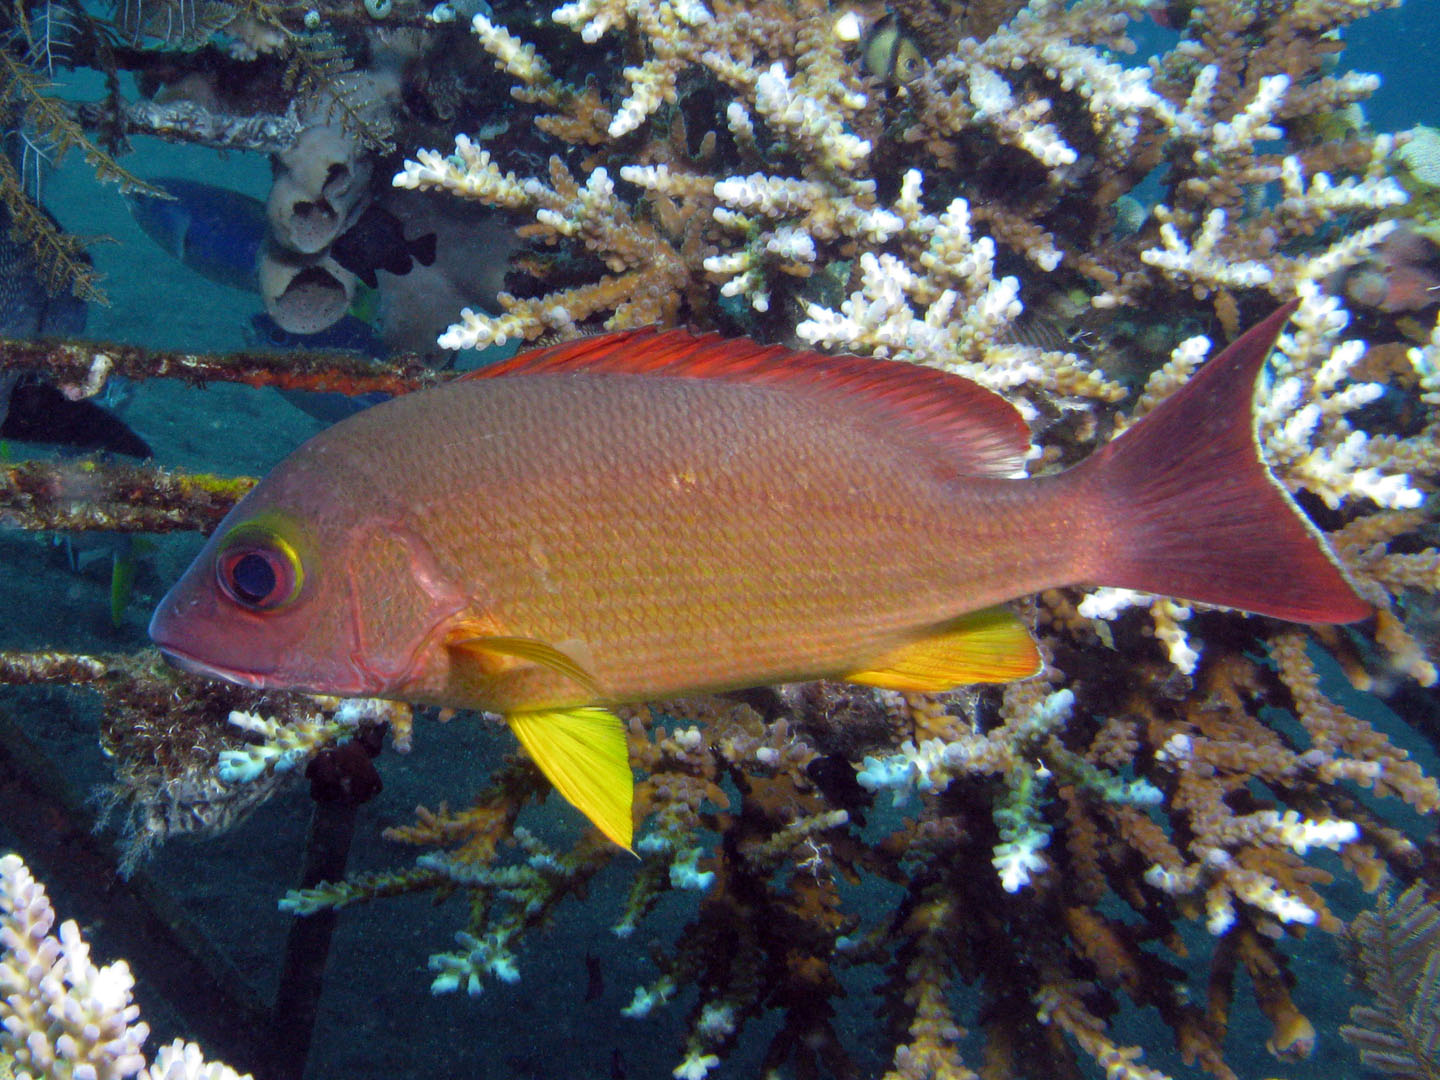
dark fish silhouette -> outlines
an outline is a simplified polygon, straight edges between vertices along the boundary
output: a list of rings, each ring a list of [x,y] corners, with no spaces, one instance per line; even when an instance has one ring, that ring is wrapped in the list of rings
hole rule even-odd
[[[369,287],[377,288],[376,269],[382,269],[394,275],[405,275],[414,262],[426,267],[434,263],[436,252],[436,234],[428,233],[413,240],[406,240],[402,223],[393,213],[372,204],[350,229],[333,242],[330,252],[335,261],[354,274]]]
[[[862,827],[867,823],[863,810],[873,802],[873,795],[860,785],[856,777],[855,767],[841,754],[830,754],[812,759],[805,768],[806,775],[816,786],[830,804],[848,811],[852,820]]]
[[[32,374],[0,373],[0,438],[19,441],[58,444],[82,450],[102,450],[139,457],[149,457],[152,449],[117,417],[91,400],[71,401],[53,386]],[[69,293],[51,295],[43,282],[34,249],[25,238],[12,235],[10,211],[0,205],[0,335],[17,338],[79,335],[85,330],[86,303]]]
[[[584,958],[587,977],[587,982],[584,998],[586,1002],[597,1000],[603,995],[604,985],[603,974],[600,959],[595,956],[587,954]]]
[[[0,438],[19,441],[62,445],[84,451],[100,450],[142,458],[152,456],[150,446],[120,419],[101,406],[89,400],[73,401],[68,399],[55,387],[30,376],[13,382],[10,388],[8,406],[0,423]]]

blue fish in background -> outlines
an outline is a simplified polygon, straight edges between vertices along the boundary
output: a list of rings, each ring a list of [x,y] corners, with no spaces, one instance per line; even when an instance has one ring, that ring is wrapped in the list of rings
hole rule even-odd
[[[165,176],[148,182],[172,196],[168,199],[136,193],[126,196],[133,218],[146,234],[180,263],[213,282],[258,293],[258,265],[268,226],[265,203],[255,197],[200,181]],[[376,269],[403,276],[416,263],[429,266],[436,257],[436,236],[432,233],[407,241],[400,220],[382,207],[372,205],[330,248],[336,261],[373,289],[377,286]]]
[[[199,181],[164,176],[149,182],[172,196],[170,200],[135,192],[125,197],[133,218],[142,230],[168,254],[212,282],[247,291],[259,292],[257,267],[268,224],[264,202],[252,196]]]
[[[169,194],[171,200],[137,193],[126,197],[134,220],[153,241],[185,266],[213,282],[258,293],[258,263],[268,227],[265,203],[252,196],[200,181],[164,176],[149,182]],[[266,312],[251,315],[247,339],[253,346],[266,349],[356,352],[371,358],[384,357],[388,351],[373,325],[351,314],[318,334],[295,334],[282,329]],[[289,402],[321,422],[332,423],[390,397],[382,393],[351,397],[336,393],[279,390]],[[402,261],[400,251],[392,251],[381,242],[367,262],[359,245],[351,242],[347,259],[356,266],[391,269]],[[388,242],[404,246],[403,234],[394,234]],[[374,235],[374,218],[366,218],[368,235]],[[403,254],[404,269],[408,269],[412,257],[406,249]]]
[[[352,314],[347,314],[327,329],[313,334],[299,334],[284,330],[264,311],[251,316],[247,341],[255,347],[285,350],[338,351],[359,353],[373,359],[384,357],[388,351],[372,324]]]
[[[335,351],[354,352],[373,358],[385,356],[387,350],[370,324],[353,315],[347,315],[325,330],[315,334],[296,334],[284,330],[265,312],[251,316],[248,338],[256,347],[288,350]],[[364,409],[389,399],[391,395],[380,392],[352,396],[338,393],[277,388],[277,392],[298,409],[324,423],[334,423]]]
[[[270,320],[257,324],[252,343],[271,348],[338,348],[382,357],[399,350],[434,356],[436,338],[465,304],[493,307],[518,239],[508,216],[468,207],[438,211],[434,204],[413,192],[384,193],[329,247],[328,256],[358,279],[350,314],[374,328],[363,332],[351,320],[335,329],[340,338],[328,340],[284,333]],[[202,181],[160,176],[147,182],[171,195],[171,199],[135,194],[126,200],[139,227],[170,255],[210,281],[259,293],[259,268],[269,225],[262,200]]]

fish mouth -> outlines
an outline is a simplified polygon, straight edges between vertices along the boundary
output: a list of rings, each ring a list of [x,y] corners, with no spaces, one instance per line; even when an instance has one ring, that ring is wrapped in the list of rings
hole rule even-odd
[[[198,659],[168,645],[159,645],[160,650],[165,660],[174,667],[189,674],[221,680],[256,689],[265,689],[267,685],[266,675],[260,673],[222,668]]]

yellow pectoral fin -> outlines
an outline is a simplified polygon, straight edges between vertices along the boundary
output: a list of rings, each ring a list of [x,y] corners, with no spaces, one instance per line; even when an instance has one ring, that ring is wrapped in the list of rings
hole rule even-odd
[[[625,730],[618,717],[594,706],[562,709],[514,712],[506,719],[527,752],[562,796],[588,817],[605,836],[632,853],[632,814],[633,778],[629,764]]]
[[[492,676],[510,669],[518,663],[541,666],[558,672],[592,693],[599,693],[595,679],[575,658],[558,648],[545,642],[525,637],[496,635],[466,636],[457,633],[452,635],[446,644],[448,648],[467,657],[483,675]]]
[[[940,632],[886,653],[861,670],[841,676],[846,681],[907,692],[938,692],[973,683],[1006,682],[1035,675],[1043,664],[1032,636],[1010,609],[997,606],[969,614],[949,624]]]

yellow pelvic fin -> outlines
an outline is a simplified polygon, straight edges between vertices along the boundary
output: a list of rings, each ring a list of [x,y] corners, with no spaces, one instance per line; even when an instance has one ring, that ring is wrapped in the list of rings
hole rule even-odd
[[[594,677],[574,658],[561,649],[542,641],[525,637],[497,635],[465,636],[461,633],[451,633],[447,644],[450,649],[464,654],[487,676],[497,675],[516,666],[516,662],[544,667],[558,672],[590,692],[598,695],[599,689]]]
[[[998,606],[968,614],[945,626],[940,632],[893,650],[875,659],[862,670],[843,674],[842,680],[894,690],[913,692],[938,692],[973,683],[1006,682],[1035,675],[1043,664],[1032,636],[1014,613],[1004,606]]]
[[[527,752],[562,796],[588,817],[605,836],[632,853],[632,817],[633,777],[629,764],[625,730],[619,718],[595,706],[516,712],[507,717],[508,723]]]

